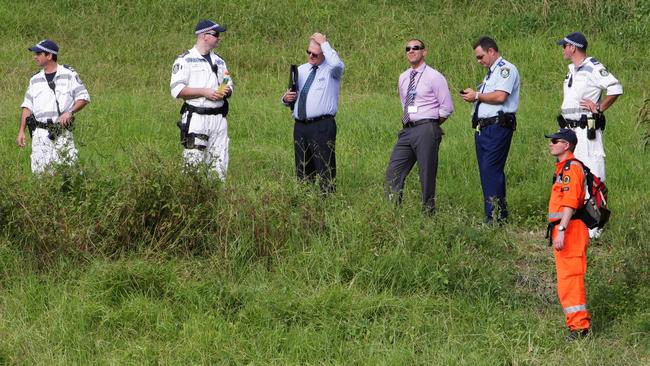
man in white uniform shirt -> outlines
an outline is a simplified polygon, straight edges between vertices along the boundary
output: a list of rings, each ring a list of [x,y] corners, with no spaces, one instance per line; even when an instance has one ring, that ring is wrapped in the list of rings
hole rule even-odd
[[[562,126],[573,129],[579,139],[575,152],[575,156],[591,169],[593,174],[605,181],[606,177],[605,166],[605,154],[603,144],[603,131],[605,127],[603,114],[617,99],[623,92],[622,84],[595,58],[587,56],[587,40],[582,33],[576,32],[568,35],[556,43],[563,46],[563,58],[572,62],[568,65],[569,71],[564,80],[564,97],[561,109],[561,116],[557,119]],[[606,95],[601,101],[601,93],[606,90]]]
[[[78,153],[73,141],[72,130],[74,115],[86,106],[90,100],[89,94],[76,71],[68,65],[58,65],[58,58],[59,47],[53,40],[44,40],[27,50],[34,52],[33,58],[42,70],[33,75],[21,106],[22,110],[21,121],[16,141],[18,146],[22,148],[26,146],[26,138],[25,129],[28,127],[32,140],[31,169],[33,173],[43,173],[58,164],[72,165],[76,163]]]
[[[557,42],[557,44],[563,46],[563,58],[572,62],[568,65],[569,71],[564,80],[563,88],[564,92],[564,97],[558,121],[561,128],[570,128],[576,133],[578,140],[574,153],[576,158],[581,161],[597,176],[604,182],[606,178],[605,163],[605,154],[603,142],[603,133],[606,123],[604,113],[617,99],[623,92],[622,84],[595,58],[587,56],[587,49],[588,43],[586,38],[581,32],[573,32]],[[590,238],[599,238],[602,229],[590,229]],[[606,95],[602,98],[602,91],[606,91]]]
[[[229,157],[228,149],[229,143],[227,128],[228,99],[231,95],[233,90],[233,84],[224,60],[212,51],[217,47],[226,28],[210,20],[201,20],[195,28],[196,42],[195,46],[178,57],[173,64],[170,86],[172,97],[185,100],[181,110],[181,120],[178,125],[181,130],[181,142],[185,148],[183,155],[187,168],[195,167],[200,164],[205,164],[218,175],[219,179],[225,181]]]

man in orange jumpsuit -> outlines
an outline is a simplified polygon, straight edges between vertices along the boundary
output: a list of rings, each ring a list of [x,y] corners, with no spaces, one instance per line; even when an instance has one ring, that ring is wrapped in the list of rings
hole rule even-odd
[[[565,163],[571,159],[575,159],[573,152],[578,141],[575,133],[570,129],[561,129],[557,133],[545,136],[551,139],[549,146],[550,151],[557,159],[553,185],[549,202],[548,217],[556,265],[558,295],[566,317],[566,323],[569,328],[570,333],[565,340],[573,341],[586,336],[589,332],[591,316],[587,310],[584,278],[586,270],[586,252],[589,242],[589,234],[588,229],[582,220],[572,218],[574,212],[584,206],[585,188],[585,178],[582,164],[577,161],[573,161],[565,167]]]

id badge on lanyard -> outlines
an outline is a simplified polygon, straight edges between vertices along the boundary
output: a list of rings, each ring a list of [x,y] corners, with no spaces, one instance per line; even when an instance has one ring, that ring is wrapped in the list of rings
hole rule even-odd
[[[409,105],[407,108],[407,112],[410,114],[417,113],[418,109],[419,108],[415,105]],[[416,90],[413,90],[409,93],[412,95],[412,99],[414,102],[416,95]]]

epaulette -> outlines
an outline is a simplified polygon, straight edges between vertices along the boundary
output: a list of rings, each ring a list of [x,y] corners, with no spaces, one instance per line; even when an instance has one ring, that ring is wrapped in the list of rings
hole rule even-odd
[[[177,60],[179,58],[181,58],[187,55],[188,53],[189,55],[189,51],[186,51],[182,54],[177,56]]]
[[[218,54],[219,53],[214,52],[216,56],[220,58],[224,63],[225,61],[225,59]]]
[[[63,67],[71,71],[76,72],[76,70],[70,66],[65,64],[63,64]]]
[[[505,65],[505,61],[503,60],[502,60],[496,65],[500,67]]]
[[[593,58],[590,59],[590,60],[592,64],[597,65],[601,64],[600,63],[597,59]]]

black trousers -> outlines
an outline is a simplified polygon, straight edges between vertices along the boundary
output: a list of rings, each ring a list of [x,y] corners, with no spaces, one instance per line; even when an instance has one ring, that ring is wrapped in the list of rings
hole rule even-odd
[[[330,193],[335,192],[336,164],[335,148],[337,127],[334,117],[321,120],[313,122],[295,122],[294,129],[294,142],[296,173],[299,180],[310,182],[315,182],[318,176],[320,182],[321,192]]]
[[[398,133],[398,139],[393,149],[386,173],[386,188],[389,199],[399,204],[401,201],[405,180],[417,160],[419,170],[419,175],[422,192],[423,209],[427,212],[432,212],[435,208],[435,199],[436,179],[438,164],[438,152],[442,137],[442,131],[438,123],[427,123],[415,127],[403,129]]]

